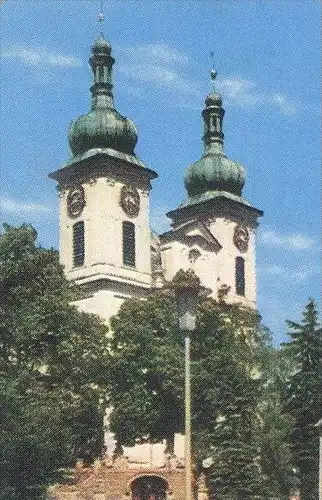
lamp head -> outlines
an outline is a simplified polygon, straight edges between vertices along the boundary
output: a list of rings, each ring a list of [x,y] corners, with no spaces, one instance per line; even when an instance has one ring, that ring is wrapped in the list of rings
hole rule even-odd
[[[192,331],[195,329],[196,321],[196,314],[198,299],[198,289],[188,288],[182,288],[177,290],[175,294],[177,305],[178,312],[179,316],[179,320],[180,330],[187,331]]]
[[[195,329],[198,300],[199,297],[208,295],[211,291],[200,285],[200,278],[190,269],[186,271],[180,269],[174,277],[171,284],[171,288],[174,292],[179,316],[179,323],[181,331],[192,331]]]

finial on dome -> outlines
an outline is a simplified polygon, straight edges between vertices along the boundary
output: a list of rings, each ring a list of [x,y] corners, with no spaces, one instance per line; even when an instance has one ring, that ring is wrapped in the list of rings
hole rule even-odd
[[[217,71],[214,69],[212,69],[210,73],[210,76],[213,83],[213,85],[215,81],[217,76]]]
[[[103,10],[103,0],[101,0],[100,7],[100,11],[97,16],[100,27],[100,33],[103,37],[102,26],[105,19],[105,16]]]
[[[212,84],[213,90],[214,92],[215,90],[215,88],[214,83],[216,79],[217,75],[217,71],[214,69],[215,63],[214,56],[214,52],[212,51],[210,52],[210,56],[212,63],[212,68],[210,72],[210,76]]]
[[[217,72],[214,68],[214,52],[210,51],[210,56],[212,60],[212,68],[210,72],[210,77],[213,88],[211,92],[206,96],[205,103],[205,107],[202,113],[205,125],[205,132],[203,138],[206,152],[207,151],[214,148],[218,151],[223,151],[223,143],[224,135],[222,129],[222,125],[224,113],[222,106],[222,99],[220,94],[216,91],[215,82],[217,76]]]
[[[111,44],[106,40],[104,36],[102,27],[105,20],[105,15],[103,11],[103,0],[101,0],[100,8],[100,12],[98,13],[97,17],[100,27],[100,33],[98,37],[95,41],[92,47],[92,51],[95,52],[111,52]]]

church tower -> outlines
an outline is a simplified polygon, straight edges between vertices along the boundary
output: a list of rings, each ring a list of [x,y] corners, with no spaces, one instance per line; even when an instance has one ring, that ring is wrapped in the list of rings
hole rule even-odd
[[[202,285],[211,290],[214,298],[224,298],[230,302],[238,302],[249,307],[256,307],[255,233],[262,211],[255,208],[241,195],[246,178],[244,167],[226,157],[224,146],[222,97],[214,90],[207,96],[202,114],[204,125],[204,153],[200,159],[188,167],[185,175],[186,199],[179,207],[167,214],[172,219],[172,229],[160,236],[150,231],[149,216],[149,194],[152,180],[158,175],[145,166],[135,153],[137,133],[134,123],[120,114],[114,107],[112,72],[114,61],[109,43],[101,35],[93,44],[90,61],[93,77],[91,110],[78,118],[71,124],[68,135],[72,158],[60,169],[49,175],[57,181],[60,200],[60,259],[67,277],[80,285],[83,295],[77,305],[84,311],[96,314],[107,320],[118,312],[125,298],[145,298],[154,288],[160,288],[181,269],[193,269],[200,279]],[[166,458],[166,443],[144,443],[124,448],[124,456],[105,468],[106,486],[121,497],[130,495],[129,484],[133,485],[133,497],[138,492],[162,491],[162,499],[173,491],[177,499],[184,498],[183,482],[184,478],[184,435],[175,435],[175,456]],[[106,432],[107,457],[112,457],[115,444],[113,433]],[[92,476],[93,491],[102,486],[100,476],[95,472]],[[199,485],[199,498],[206,498],[207,489],[202,480]],[[217,73],[212,70],[211,76],[214,81]],[[108,428],[108,414],[105,423]]]
[[[244,167],[226,157],[224,149],[223,119],[222,97],[214,90],[206,98],[202,115],[204,123],[204,153],[200,159],[188,167],[184,180],[188,198],[176,209],[167,214],[172,220],[172,229],[160,236],[162,260],[165,280],[171,280],[178,270],[192,268],[200,278],[203,285],[212,290],[212,297],[217,298],[223,297],[230,302],[238,302],[250,307],[255,307],[256,297],[255,233],[259,218],[263,213],[242,197],[242,191],[246,177]],[[213,69],[210,76],[214,82],[217,73]]]
[[[101,35],[94,43],[89,61],[93,74],[93,84],[91,88],[92,104],[90,112],[78,118],[71,124],[68,135],[72,158],[60,169],[49,175],[57,181],[60,199],[60,259],[65,268],[66,276],[80,285],[84,293],[84,298],[78,302],[80,308],[88,312],[95,313],[107,319],[117,312],[124,299],[130,297],[144,297],[151,286],[149,206],[150,181],[158,175],[143,164],[134,151],[137,140],[137,130],[132,120],[124,117],[114,108],[112,70],[114,59],[111,54],[111,45]]]

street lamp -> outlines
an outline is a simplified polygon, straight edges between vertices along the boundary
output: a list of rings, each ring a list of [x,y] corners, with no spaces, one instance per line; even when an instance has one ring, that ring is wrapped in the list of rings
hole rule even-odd
[[[319,432],[319,500],[322,500],[322,419],[314,425],[318,428]]]
[[[195,330],[197,305],[199,297],[208,295],[211,291],[201,286],[199,279],[192,270],[186,271],[179,270],[172,282],[176,300],[179,319],[179,323],[180,331],[183,332],[185,339],[185,482],[186,500],[193,500],[192,485],[192,470],[191,447],[191,386],[190,363],[190,334]]]
[[[194,332],[196,321],[196,311],[198,299],[198,288],[185,288],[183,287],[176,290],[176,298],[179,317],[179,326],[185,337],[185,480],[186,500],[192,500],[192,474],[191,451],[191,387],[190,364],[190,335],[193,330]]]
[[[196,310],[198,299],[198,288],[182,288],[176,290],[176,298],[179,316],[179,322],[180,330],[185,334],[185,478],[186,500],[192,500],[192,474],[191,451],[191,387],[190,364],[190,333],[195,330],[196,316]]]

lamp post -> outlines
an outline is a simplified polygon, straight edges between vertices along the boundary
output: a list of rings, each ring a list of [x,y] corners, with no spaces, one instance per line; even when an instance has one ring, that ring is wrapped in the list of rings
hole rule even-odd
[[[169,287],[171,291],[171,296],[174,291],[179,318],[179,322],[180,330],[183,334],[185,338],[185,493],[186,500],[193,500],[192,477],[191,435],[191,386],[190,363],[190,334],[195,330],[197,305],[199,297],[207,297],[211,292],[211,290],[200,285],[200,278],[190,269],[186,271],[180,269],[174,277]]]
[[[322,500],[322,419],[314,425],[318,428],[319,432],[319,500]]]
[[[185,484],[186,500],[192,500],[193,496],[192,489],[192,472],[191,449],[191,387],[190,364],[190,333],[195,330],[196,316],[196,311],[200,286],[199,285],[194,287],[185,286],[179,287],[175,290],[176,299],[179,317],[179,322],[180,330],[184,333],[185,339]]]

